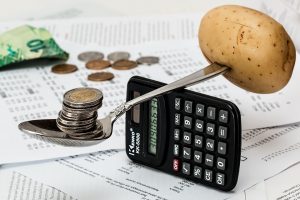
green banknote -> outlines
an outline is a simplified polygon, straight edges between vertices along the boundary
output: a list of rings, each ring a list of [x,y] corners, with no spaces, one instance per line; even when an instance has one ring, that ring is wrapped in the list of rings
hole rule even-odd
[[[67,60],[68,58],[68,53],[61,49],[58,45],[54,40],[51,35],[46,29],[42,28],[36,28],[28,25],[24,25],[8,31],[0,35],[0,68],[13,63],[17,63],[30,60],[41,58],[54,58],[58,59]]]

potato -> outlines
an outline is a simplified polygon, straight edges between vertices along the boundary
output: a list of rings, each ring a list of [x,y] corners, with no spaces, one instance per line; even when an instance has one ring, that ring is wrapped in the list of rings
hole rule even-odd
[[[241,6],[231,5],[227,5],[211,9],[202,19],[199,30],[199,41],[200,47],[204,55],[211,63],[215,62],[232,68],[223,75],[230,81],[236,85],[246,90],[257,93],[273,93],[283,88],[288,82],[291,76],[295,62],[296,54],[294,44],[282,25],[267,15],[255,10]]]

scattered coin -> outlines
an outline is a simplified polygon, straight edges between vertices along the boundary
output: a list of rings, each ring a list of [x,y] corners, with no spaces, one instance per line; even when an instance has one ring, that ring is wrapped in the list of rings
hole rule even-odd
[[[115,61],[117,62],[113,63],[112,68],[118,70],[127,70],[132,69],[138,66],[137,62],[136,61],[126,60],[118,60],[120,61]]]
[[[78,59],[81,61],[86,62],[93,60],[100,60],[104,58],[104,54],[100,52],[96,51],[89,51],[81,53],[78,55]]]
[[[78,70],[77,66],[76,65],[68,64],[58,64],[54,66],[51,69],[52,72],[58,74],[66,74],[74,72]]]
[[[150,65],[159,63],[159,57],[153,56],[143,56],[137,59],[137,63],[142,64],[146,64]]]
[[[121,60],[128,60],[130,56],[131,55],[127,52],[119,51],[120,52],[115,52],[111,53],[106,57],[113,62],[115,62]]]
[[[85,66],[86,66],[86,68],[94,70],[99,70],[107,68],[111,66],[111,65],[110,61],[105,60],[101,60],[97,59],[99,60],[92,60],[87,62]]]
[[[97,73],[93,73],[89,75],[88,76],[88,80],[93,81],[103,81],[110,80],[114,78],[114,74],[113,74],[109,72],[95,72]]]

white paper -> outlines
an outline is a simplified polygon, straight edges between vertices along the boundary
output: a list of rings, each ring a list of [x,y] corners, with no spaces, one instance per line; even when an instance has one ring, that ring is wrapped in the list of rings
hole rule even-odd
[[[193,9],[194,13],[190,14],[173,14],[141,16],[101,17],[87,17],[92,13],[96,13],[100,2],[92,2],[89,4],[78,2],[77,4],[69,6],[62,10],[52,9],[52,12],[44,13],[40,13],[34,16],[29,19],[40,19],[35,21],[2,22],[0,26],[0,32],[7,30],[16,26],[30,23],[30,24],[47,28],[54,36],[54,37],[81,44],[87,44],[91,43],[103,46],[117,46],[142,44],[146,42],[179,39],[179,40],[192,39],[197,45],[198,41],[198,30],[201,18],[206,12],[216,6],[221,6],[223,2],[211,2],[201,3],[198,10]],[[252,1],[234,2],[234,4],[241,4],[261,11],[271,16],[277,20],[283,25],[295,44],[297,51],[300,52],[300,40],[298,36],[300,32],[300,3],[296,0],[274,0],[271,5],[268,0],[250,0]],[[112,9],[107,5],[106,9],[101,10],[102,15],[119,15]],[[84,18],[67,19],[76,16],[83,16]],[[55,19],[53,20],[40,20],[42,19]]]
[[[50,72],[51,66],[41,67],[31,67],[2,71],[0,75],[0,106],[1,110],[0,125],[3,129],[1,133],[0,148],[0,164],[46,159],[86,153],[115,148],[124,148],[124,117],[118,120],[114,128],[113,136],[108,140],[95,146],[87,147],[63,147],[46,143],[30,138],[18,130],[17,126],[20,122],[31,119],[48,118],[56,118],[58,112],[61,108],[62,97],[64,92],[75,87],[95,87],[103,90],[104,94],[103,106],[99,111],[100,118],[120,104],[125,101],[127,82],[131,76],[136,75],[147,77],[164,82],[170,82],[195,71],[207,65],[205,61],[200,54],[197,46],[191,41],[163,42],[151,43],[145,46],[135,46],[122,49],[106,48],[101,49],[106,55],[110,52],[117,50],[130,51],[132,59],[136,59],[141,55],[152,55],[160,57],[160,64],[149,66],[141,66],[129,71],[107,70],[114,73],[116,77],[112,81],[99,83],[87,81],[87,75],[92,71],[85,69],[84,63],[77,61],[77,55],[81,52],[87,50],[97,50],[99,46],[80,46],[59,42],[72,55],[68,62],[78,65],[80,71],[67,75],[57,75]],[[300,103],[300,93],[295,92],[298,88],[298,82],[300,74],[296,70],[289,85],[280,92],[268,95],[260,95],[246,92],[230,83],[221,76],[200,84],[190,89],[230,100],[237,104],[242,114],[242,125],[244,130],[249,129],[287,124],[299,121]]]
[[[56,161],[30,164],[26,166],[17,166],[3,167],[0,171],[0,199],[10,200],[21,195],[21,188],[28,188],[28,181],[21,181],[26,177],[35,181],[40,185],[47,185],[55,188],[77,199],[104,199],[108,200],[117,199],[130,200],[134,199],[139,200],[146,200],[165,199],[178,200],[185,199],[194,200],[209,199],[211,200],[228,198],[249,187],[256,183],[276,174],[289,166],[299,161],[300,145],[300,126],[289,127],[261,130],[254,133],[252,138],[249,138],[249,131],[243,133],[243,149],[257,143],[262,145],[243,151],[239,180],[237,185],[233,192],[222,192],[200,185],[191,182],[132,162],[127,158],[124,150],[112,150],[90,154],[85,156],[75,156],[71,158],[61,159]],[[270,155],[277,155],[266,161],[263,159]],[[265,138],[273,138],[266,142],[260,142]],[[29,193],[33,193],[32,189]],[[297,146],[297,148],[290,148]]]
[[[237,194],[233,197],[228,200],[258,200],[256,199],[265,200],[271,199],[278,200],[293,200],[300,199],[300,179],[299,181],[300,173],[300,164],[299,162],[294,165],[288,168],[282,172],[273,177],[271,177]]]
[[[198,26],[200,22],[200,16],[193,14],[187,14],[183,15],[161,15],[134,17],[113,17],[91,18],[65,19],[52,20],[30,21],[11,22],[7,23],[1,23],[0,30],[1,32],[15,27],[20,25],[29,24],[39,27],[44,27],[51,32],[56,39],[61,39],[67,41],[85,45],[91,43],[95,45],[100,45],[100,47],[114,47],[118,48],[122,46],[142,44],[148,42],[168,40],[178,40],[193,39],[197,45]]]
[[[291,37],[295,45],[298,52],[300,51],[300,40],[299,36],[300,32],[300,5],[299,1],[295,0],[275,0],[270,3],[267,1],[263,1],[259,2],[261,5],[261,9],[280,22],[285,28]]]

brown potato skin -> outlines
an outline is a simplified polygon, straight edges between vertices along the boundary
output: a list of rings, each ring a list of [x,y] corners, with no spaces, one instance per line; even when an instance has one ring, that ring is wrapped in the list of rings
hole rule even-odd
[[[211,62],[215,62],[232,68],[223,76],[236,85],[246,90],[257,93],[272,93],[280,90],[287,84],[291,77],[296,57],[295,47],[291,39],[281,24],[270,17],[258,11],[245,7],[234,5],[227,5],[212,9],[202,18],[198,34],[200,47],[206,58]]]

